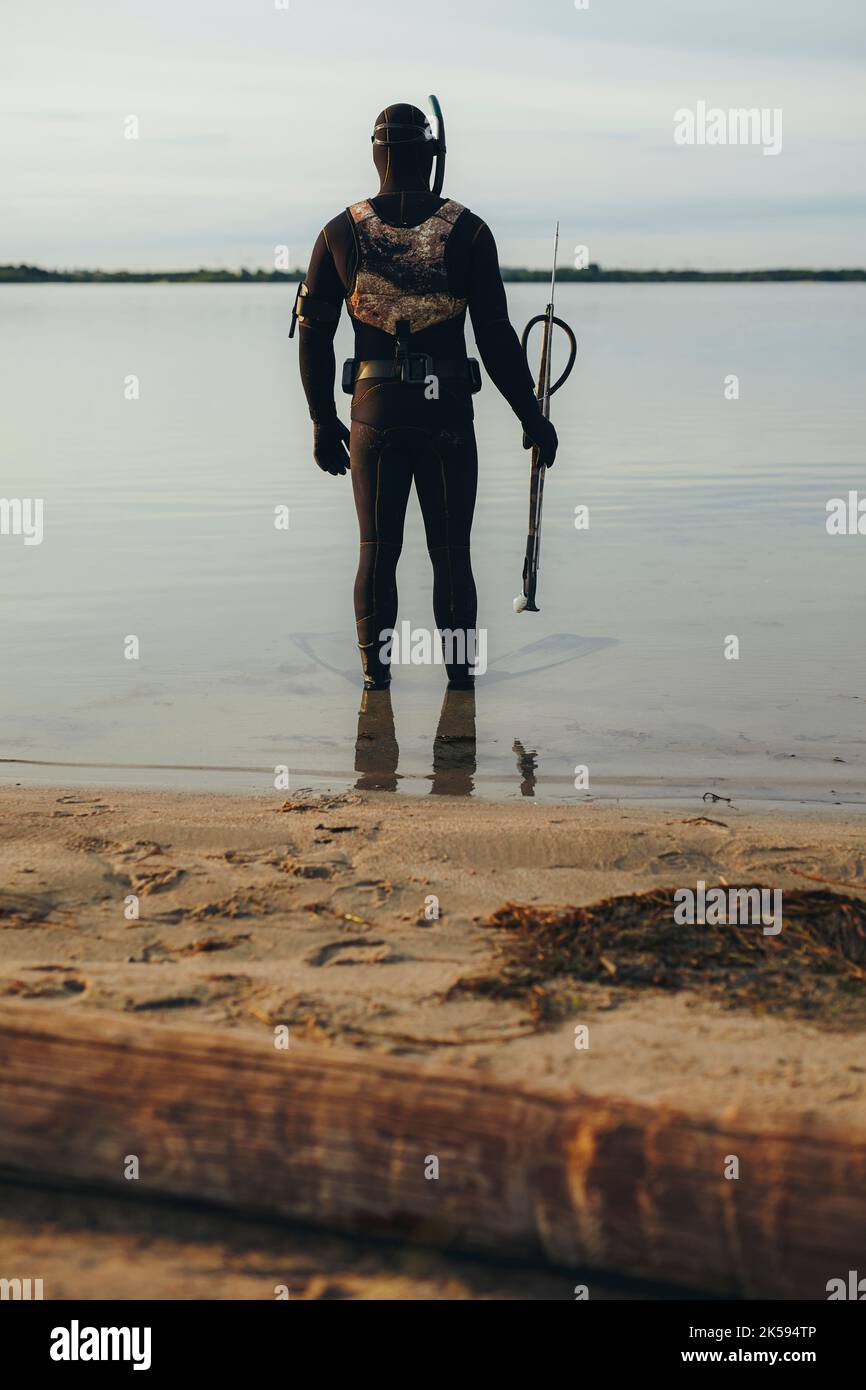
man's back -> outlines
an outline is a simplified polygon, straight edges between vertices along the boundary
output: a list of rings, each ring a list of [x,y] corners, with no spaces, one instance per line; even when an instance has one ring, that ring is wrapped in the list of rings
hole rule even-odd
[[[520,345],[510,323],[494,237],[482,219],[458,202],[420,190],[384,192],[352,205],[327,223],[316,243],[305,282],[310,295],[333,306],[336,312],[344,302],[353,320],[356,360],[386,359],[394,356],[395,338],[392,322],[401,307],[391,288],[400,281],[385,253],[403,244],[409,249],[401,259],[413,274],[420,289],[434,280],[431,293],[439,297],[439,304],[412,320],[410,298],[419,296],[409,288],[402,309],[409,316],[412,351],[449,361],[466,358],[465,315],[468,306],[478,349],[487,372],[524,425],[538,414],[533,385]],[[416,390],[407,395],[401,383],[390,382],[387,389],[354,393],[352,418],[371,424],[408,423],[418,404]],[[470,383],[448,378],[441,381],[436,412],[437,422],[469,422],[473,417]],[[314,343],[302,337],[301,371],[311,404],[329,393],[328,371],[333,370],[326,351],[316,352]],[[395,235],[379,235],[380,255],[364,225],[371,221]],[[376,316],[374,303],[377,277],[388,284],[378,286],[390,312]],[[368,295],[354,300],[359,274],[367,280]],[[372,217],[352,214],[359,209],[371,209]],[[442,284],[434,283],[441,265]]]

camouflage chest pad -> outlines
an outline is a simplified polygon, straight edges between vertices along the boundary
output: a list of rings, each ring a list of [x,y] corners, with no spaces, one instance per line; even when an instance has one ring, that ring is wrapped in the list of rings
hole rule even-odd
[[[417,332],[462,314],[467,301],[450,293],[445,262],[445,250],[450,233],[465,208],[451,199],[428,219],[416,227],[398,227],[385,223],[376,213],[370,201],[366,200],[350,206],[348,212],[355,226],[359,255],[358,267],[353,288],[347,300],[349,311],[355,319],[395,336],[397,320],[408,319],[411,333]]]

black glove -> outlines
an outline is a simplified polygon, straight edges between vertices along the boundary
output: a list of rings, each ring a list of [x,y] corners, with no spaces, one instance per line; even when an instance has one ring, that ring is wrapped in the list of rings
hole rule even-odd
[[[524,422],[523,447],[527,449],[537,445],[540,451],[539,460],[548,467],[553,467],[558,447],[558,439],[556,431],[551,422],[539,411],[537,416],[528,423]]]
[[[314,458],[320,469],[335,476],[345,474],[350,466],[347,446],[350,438],[350,432],[336,416],[328,420],[314,423]]]

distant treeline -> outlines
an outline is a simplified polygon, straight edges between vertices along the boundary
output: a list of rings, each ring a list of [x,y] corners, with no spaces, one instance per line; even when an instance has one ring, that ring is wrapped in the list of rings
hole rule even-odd
[[[49,270],[24,264],[0,266],[0,283],[266,283],[297,282],[303,279],[304,271],[300,269],[285,271],[200,269],[183,271],[154,271]],[[746,271],[656,270],[605,269],[591,262],[587,268],[559,267],[556,274],[558,282],[633,283],[678,282],[778,282],[801,281],[866,281],[866,269],[815,270],[811,269],[777,269]],[[513,267],[502,267],[502,278],[508,282],[544,282],[550,278],[550,271]]]

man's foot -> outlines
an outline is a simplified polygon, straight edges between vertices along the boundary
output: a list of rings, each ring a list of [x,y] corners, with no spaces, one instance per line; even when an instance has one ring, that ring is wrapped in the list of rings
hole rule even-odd
[[[448,690],[475,690],[475,678],[473,674],[467,670],[452,669],[449,671]]]
[[[385,690],[390,687],[391,679],[391,670],[390,665],[383,662],[375,645],[359,646],[363,673],[364,689],[369,690]]]

